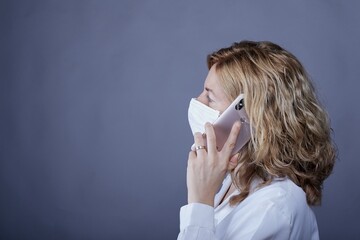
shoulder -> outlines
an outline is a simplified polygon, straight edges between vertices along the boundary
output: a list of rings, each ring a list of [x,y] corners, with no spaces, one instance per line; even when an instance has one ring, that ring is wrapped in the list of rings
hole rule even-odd
[[[255,188],[252,194],[249,195],[248,200],[250,202],[257,202],[263,204],[269,205],[275,208],[280,208],[281,212],[287,215],[299,211],[301,211],[305,208],[309,208],[308,204],[307,204],[305,192],[298,186],[290,180],[286,178],[280,179],[274,179],[269,185],[259,188]]]
[[[277,236],[281,239],[317,239],[317,226],[315,217],[311,209],[306,202],[306,197],[304,191],[289,179],[275,179],[271,184],[255,190],[242,202],[234,209],[234,215],[233,220],[236,225],[241,223],[242,227],[246,227],[251,233],[254,239],[266,238],[266,236]]]
[[[269,185],[262,188],[256,190],[250,195],[248,200],[250,204],[263,205],[270,209],[275,213],[283,217],[291,225],[299,218],[312,218],[312,211],[307,203],[306,196],[305,192],[298,186],[290,180],[286,178],[282,179],[276,179]]]

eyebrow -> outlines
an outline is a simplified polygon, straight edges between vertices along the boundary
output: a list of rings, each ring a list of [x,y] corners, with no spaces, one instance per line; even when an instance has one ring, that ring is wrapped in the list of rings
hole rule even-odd
[[[205,86],[205,90],[214,94],[215,95],[213,90],[206,87]]]

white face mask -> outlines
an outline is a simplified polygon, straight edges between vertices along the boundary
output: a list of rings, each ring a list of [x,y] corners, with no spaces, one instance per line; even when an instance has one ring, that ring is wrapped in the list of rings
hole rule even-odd
[[[196,132],[204,133],[205,131],[205,125],[207,122],[212,123],[220,116],[220,111],[215,110],[202,103],[194,98],[192,98],[190,102],[188,112],[188,116],[189,124],[193,134]]]

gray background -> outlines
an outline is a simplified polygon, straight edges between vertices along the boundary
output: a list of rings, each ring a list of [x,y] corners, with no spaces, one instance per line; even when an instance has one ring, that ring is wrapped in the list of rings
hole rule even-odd
[[[360,168],[358,139],[360,114],[358,105],[359,97],[360,54],[359,41],[360,1],[313,0],[303,1],[253,1],[143,1],[87,1],[83,0],[65,1],[0,1],[0,6],[0,196],[0,239],[175,239],[178,232],[178,213],[180,206],[186,203],[186,189],[185,178],[187,154],[193,140],[186,120],[189,100],[200,92],[207,73],[205,58],[208,53],[242,39],[274,41],[294,53],[303,63],[314,80],[321,100],[328,110],[334,131],[334,137],[339,149],[339,159],[333,173],[324,186],[323,206],[314,208],[317,218],[322,239],[359,239],[360,195],[358,173]]]

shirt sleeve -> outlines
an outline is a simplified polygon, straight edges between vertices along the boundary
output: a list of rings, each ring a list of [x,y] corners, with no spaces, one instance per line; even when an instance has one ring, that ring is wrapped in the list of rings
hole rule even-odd
[[[180,210],[180,232],[178,236],[177,240],[215,240],[214,212],[214,208],[208,205],[199,203],[192,203],[182,207]]]

